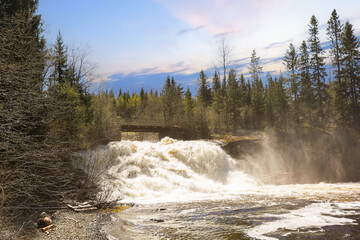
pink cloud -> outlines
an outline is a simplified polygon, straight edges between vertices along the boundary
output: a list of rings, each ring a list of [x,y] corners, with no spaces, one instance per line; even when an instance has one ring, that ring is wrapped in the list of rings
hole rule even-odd
[[[269,20],[273,16],[287,7],[294,0],[195,0],[179,0],[175,1],[169,0],[158,0],[158,2],[168,8],[176,17],[192,26],[192,27],[203,26],[213,35],[229,32],[241,32],[244,30],[248,31],[250,29]]]

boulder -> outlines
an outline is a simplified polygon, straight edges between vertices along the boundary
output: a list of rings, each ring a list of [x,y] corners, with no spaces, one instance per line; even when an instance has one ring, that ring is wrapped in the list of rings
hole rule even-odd
[[[52,224],[52,222],[51,218],[46,212],[42,212],[40,215],[40,216],[37,222],[37,227],[39,228],[43,228]]]

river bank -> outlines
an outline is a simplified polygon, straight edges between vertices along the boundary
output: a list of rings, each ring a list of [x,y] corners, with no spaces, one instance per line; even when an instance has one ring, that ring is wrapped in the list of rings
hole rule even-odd
[[[106,234],[101,230],[104,224],[110,221],[110,212],[104,211],[82,212],[75,212],[69,209],[70,210],[63,210],[57,211],[52,214],[53,223],[55,224],[55,227],[43,233],[39,228],[36,232],[33,239],[38,240],[53,240],[57,239],[72,240],[78,239],[99,240],[103,240],[107,239]]]
[[[108,225],[111,219],[111,212],[99,210],[88,212],[75,212],[69,209],[64,209],[53,212],[49,212],[49,214],[55,227],[52,228],[44,232],[36,227],[36,220],[41,213],[30,213],[27,221],[24,220],[22,225],[18,225],[6,224],[6,221],[0,221],[0,239],[9,240],[75,240],[79,239],[92,240],[103,240],[108,239],[105,232],[101,230],[106,223]]]

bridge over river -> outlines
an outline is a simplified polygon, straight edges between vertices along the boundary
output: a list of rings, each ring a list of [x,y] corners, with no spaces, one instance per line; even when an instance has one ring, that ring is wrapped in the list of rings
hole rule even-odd
[[[153,125],[135,124],[122,124],[121,127],[121,131],[124,132],[129,132],[150,133],[158,133],[159,139],[161,139],[167,136],[172,138],[179,139],[189,139],[189,135],[188,131],[184,127],[174,126]]]

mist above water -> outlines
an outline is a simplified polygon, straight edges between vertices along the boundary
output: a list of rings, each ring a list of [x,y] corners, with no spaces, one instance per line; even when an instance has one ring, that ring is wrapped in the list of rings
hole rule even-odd
[[[340,182],[359,181],[358,173],[354,170],[359,167],[360,148],[353,139],[349,139],[348,135],[340,134],[329,135],[321,132],[321,134],[314,134],[311,139],[294,135],[289,135],[282,139],[269,134],[263,134],[259,143],[255,150],[248,154],[246,149],[242,149],[242,154],[238,156],[238,164],[249,174],[265,184],[295,184],[299,183]]]
[[[232,157],[225,152],[220,145],[214,142],[200,140],[196,141],[180,141],[169,138],[165,138],[158,142],[132,141],[110,142],[103,154],[110,156],[112,164],[103,177],[102,183],[106,188],[110,188],[113,192],[113,198],[123,198],[128,201],[141,202],[154,202],[183,201],[201,199],[229,197],[251,192],[266,184],[295,184],[302,183],[337,182],[346,181],[348,172],[346,166],[341,158],[341,152],[338,148],[342,146],[338,141],[321,138],[316,139],[312,144],[293,138],[280,141],[267,135],[263,135],[259,144],[251,151],[247,152],[248,149],[242,149],[242,155]]]

